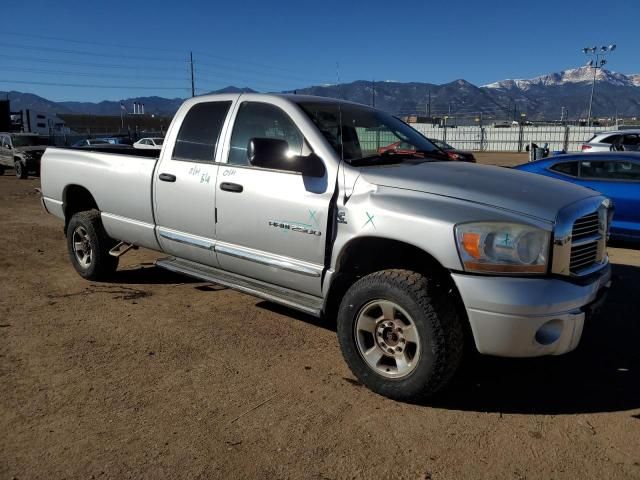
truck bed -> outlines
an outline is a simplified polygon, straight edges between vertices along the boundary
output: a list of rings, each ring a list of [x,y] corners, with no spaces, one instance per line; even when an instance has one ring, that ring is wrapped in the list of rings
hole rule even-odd
[[[154,231],[154,218],[152,206],[152,179],[159,152],[122,148],[94,147],[90,149],[74,148],[49,148],[45,152],[42,159],[41,172],[43,202],[48,211],[60,218],[64,218],[64,207],[70,195],[82,191],[89,193],[102,213],[103,224],[108,234],[114,238],[150,248],[159,249]]]

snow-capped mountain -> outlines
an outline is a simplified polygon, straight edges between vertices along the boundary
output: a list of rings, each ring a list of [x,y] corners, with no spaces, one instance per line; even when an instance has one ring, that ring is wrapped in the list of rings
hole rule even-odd
[[[395,114],[425,114],[429,112],[434,116],[453,115],[461,122],[468,121],[474,124],[479,112],[488,121],[507,121],[519,117],[522,112],[531,120],[565,119],[568,111],[570,119],[583,118],[587,115],[594,71],[587,66],[529,79],[505,80],[478,87],[462,79],[439,85],[425,82],[396,82],[389,80],[374,82],[363,80],[337,85],[321,85],[302,87],[296,93],[333,97],[368,104],[374,100],[377,107]],[[598,80],[593,101],[592,114],[601,117],[640,117],[640,74],[625,75],[605,70],[598,70]],[[51,102],[35,95],[9,91],[12,109],[32,108],[37,111],[102,115],[120,115],[120,101],[90,102]],[[171,116],[178,108],[183,99],[168,99],[154,97],[124,99],[125,104],[141,100],[148,112]],[[248,90],[230,87],[223,90],[236,92]],[[6,95],[0,91],[0,99]]]
[[[515,88],[524,91],[526,91],[534,87],[546,86],[557,86],[575,83],[593,82],[593,68],[588,66],[584,66],[578,68],[565,70],[558,73],[553,73],[529,79],[504,80],[484,85],[485,88],[496,89],[511,90]],[[616,86],[640,86],[640,74],[631,75],[627,75],[603,69],[598,69],[596,78],[598,82],[604,82]]]

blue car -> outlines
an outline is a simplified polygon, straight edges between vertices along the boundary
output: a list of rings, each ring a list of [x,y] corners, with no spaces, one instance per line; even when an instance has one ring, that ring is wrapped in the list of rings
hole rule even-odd
[[[535,173],[566,181],[598,191],[613,200],[615,211],[610,231],[612,239],[640,241],[640,153],[625,153],[603,152],[596,153],[554,156],[515,167],[517,169]]]

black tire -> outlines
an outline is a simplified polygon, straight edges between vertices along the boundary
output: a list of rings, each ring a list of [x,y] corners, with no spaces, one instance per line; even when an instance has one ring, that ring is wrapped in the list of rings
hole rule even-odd
[[[28,177],[28,172],[25,165],[24,166],[20,160],[16,160],[14,165],[16,176],[20,179],[27,179]]]
[[[0,176],[4,175],[5,169],[3,166],[0,166]]]
[[[378,394],[397,400],[412,402],[423,402],[445,387],[451,380],[461,364],[465,345],[463,324],[456,311],[456,303],[445,283],[408,270],[384,270],[365,276],[352,285],[343,298],[338,312],[337,325],[338,338],[345,361],[359,381]],[[400,378],[388,378],[379,373],[365,361],[359,349],[356,337],[356,323],[361,310],[377,300],[393,302],[405,310],[415,325],[420,343],[420,354],[411,372]]]
[[[118,243],[108,236],[101,222],[100,212],[92,210],[77,213],[72,216],[68,224],[66,233],[69,256],[72,264],[77,272],[83,277],[90,280],[100,280],[105,279],[112,275],[117,268],[119,258],[109,255],[109,250]],[[82,254],[78,253],[74,247],[74,243],[79,240],[81,236],[85,238],[84,245],[89,248],[88,252],[88,262],[82,263],[80,257],[87,258],[84,254],[87,250],[82,250]]]

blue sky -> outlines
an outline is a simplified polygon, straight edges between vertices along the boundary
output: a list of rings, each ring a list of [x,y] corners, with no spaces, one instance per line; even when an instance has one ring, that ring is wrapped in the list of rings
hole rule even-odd
[[[341,82],[365,79],[444,83],[462,78],[479,85],[506,78],[527,78],[584,64],[586,60],[580,50],[583,46],[616,43],[619,49],[609,57],[609,69],[625,73],[640,73],[640,37],[637,33],[640,10],[639,0],[599,2],[588,0],[473,1],[443,2],[413,1],[265,1],[118,1],[33,0],[5,2],[0,30],[0,89],[32,92],[53,100],[93,101],[143,95],[182,97],[190,95],[188,55],[193,50],[198,94],[228,85],[247,86],[266,92],[336,82],[338,68]]]

